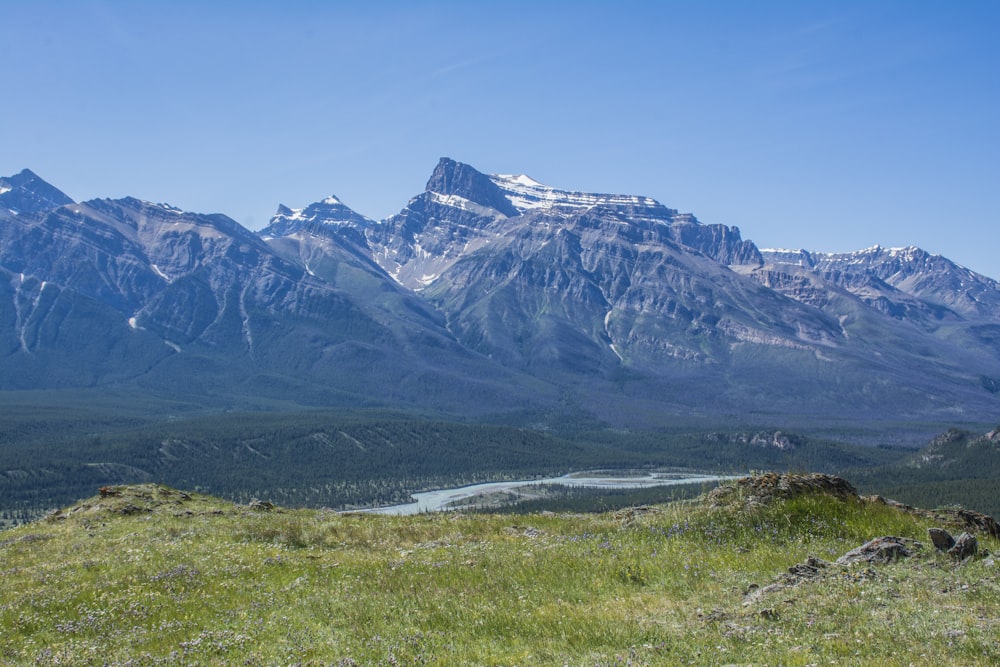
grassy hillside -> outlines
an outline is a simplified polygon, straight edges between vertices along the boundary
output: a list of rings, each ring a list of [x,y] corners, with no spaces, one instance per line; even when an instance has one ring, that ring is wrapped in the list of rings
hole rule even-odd
[[[520,516],[439,514],[411,517],[391,517],[241,505],[152,485],[113,488],[46,519],[0,534],[0,662],[15,665],[570,665],[777,664],[984,665],[1000,663],[1000,575],[992,557],[958,563],[928,547],[892,565],[827,566],[815,576],[776,591],[765,587],[811,555],[830,561],[876,536],[893,535],[927,541],[928,520],[882,504],[813,491],[768,501],[735,486],[728,497],[591,515],[539,514]],[[980,545],[996,551],[997,540],[980,536]]]

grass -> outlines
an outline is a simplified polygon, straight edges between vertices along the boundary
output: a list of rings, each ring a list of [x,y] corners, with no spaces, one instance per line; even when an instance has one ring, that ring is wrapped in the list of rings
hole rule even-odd
[[[16,665],[567,665],[782,664],[986,665],[1000,663],[1000,572],[989,558],[958,564],[929,548],[914,558],[886,566],[834,568],[826,576],[746,602],[744,595],[753,584],[764,586],[809,555],[831,560],[877,535],[897,535],[926,541],[927,521],[878,504],[811,494],[758,507],[714,507],[702,500],[591,515],[543,514],[520,516],[441,514],[401,517],[295,510],[257,511],[208,497],[150,485],[120,488],[122,495],[90,499],[47,520],[0,533],[0,663]],[[983,546],[996,551],[997,541],[980,537]]]

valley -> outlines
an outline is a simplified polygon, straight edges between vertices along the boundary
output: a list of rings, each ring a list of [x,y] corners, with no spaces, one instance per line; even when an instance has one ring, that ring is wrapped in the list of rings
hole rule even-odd
[[[341,510],[408,503],[414,493],[477,484],[543,479],[586,470],[699,471],[725,476],[753,470],[808,470],[849,475],[866,493],[880,493],[904,502],[934,506],[956,502],[984,512],[1000,514],[992,488],[1000,474],[995,468],[995,430],[924,432],[899,428],[891,438],[864,431],[815,431],[743,430],[719,422],[712,431],[679,422],[669,431],[622,431],[584,420],[543,422],[536,413],[533,428],[515,424],[446,420],[432,415],[379,410],[336,410],[186,413],[181,410],[167,418],[150,416],[142,402],[132,408],[72,402],[64,395],[64,403],[40,408],[30,403],[7,407],[0,432],[0,520],[7,524],[24,522],[94,493],[101,485],[155,482],[212,494],[242,503],[259,499],[294,507],[323,507]],[[914,466],[926,456],[950,464]],[[574,506],[600,508],[602,500],[577,502]],[[674,497],[667,495],[634,499],[639,503]],[[941,443],[935,434],[958,433]]]

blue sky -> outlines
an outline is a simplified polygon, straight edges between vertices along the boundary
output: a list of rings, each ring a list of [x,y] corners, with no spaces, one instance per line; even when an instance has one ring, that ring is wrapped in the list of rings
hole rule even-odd
[[[845,251],[873,246],[917,245],[1000,279],[1000,2],[490,2],[212,2],[0,1],[0,175],[30,168],[77,200],[130,195],[195,211],[224,213],[255,230],[264,225],[280,203],[299,208],[333,193],[361,213],[380,219],[396,212],[422,188],[439,157],[449,156],[489,173],[522,173],[559,188],[648,195],[710,223],[734,225],[760,246]]]

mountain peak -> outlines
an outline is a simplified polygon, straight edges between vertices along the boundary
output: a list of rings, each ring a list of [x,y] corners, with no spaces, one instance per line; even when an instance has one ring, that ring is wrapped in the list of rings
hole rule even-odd
[[[520,213],[491,178],[468,165],[443,156],[425,186],[425,191],[447,196],[452,195],[461,197],[480,205],[492,208],[508,216],[515,216]]]
[[[39,179],[39,176],[31,170],[25,167],[22,171],[10,178],[13,180],[18,179],[24,181],[35,179]]]
[[[29,169],[24,169],[11,177],[0,177],[0,218],[12,215],[29,214],[53,209],[63,205],[74,203],[72,199],[64,193],[45,181]]]
[[[282,237],[308,228],[317,229],[326,226],[368,227],[373,221],[348,207],[337,196],[331,195],[320,201],[313,203],[303,209],[294,209],[280,203],[277,210],[267,226],[258,233],[261,237]]]

